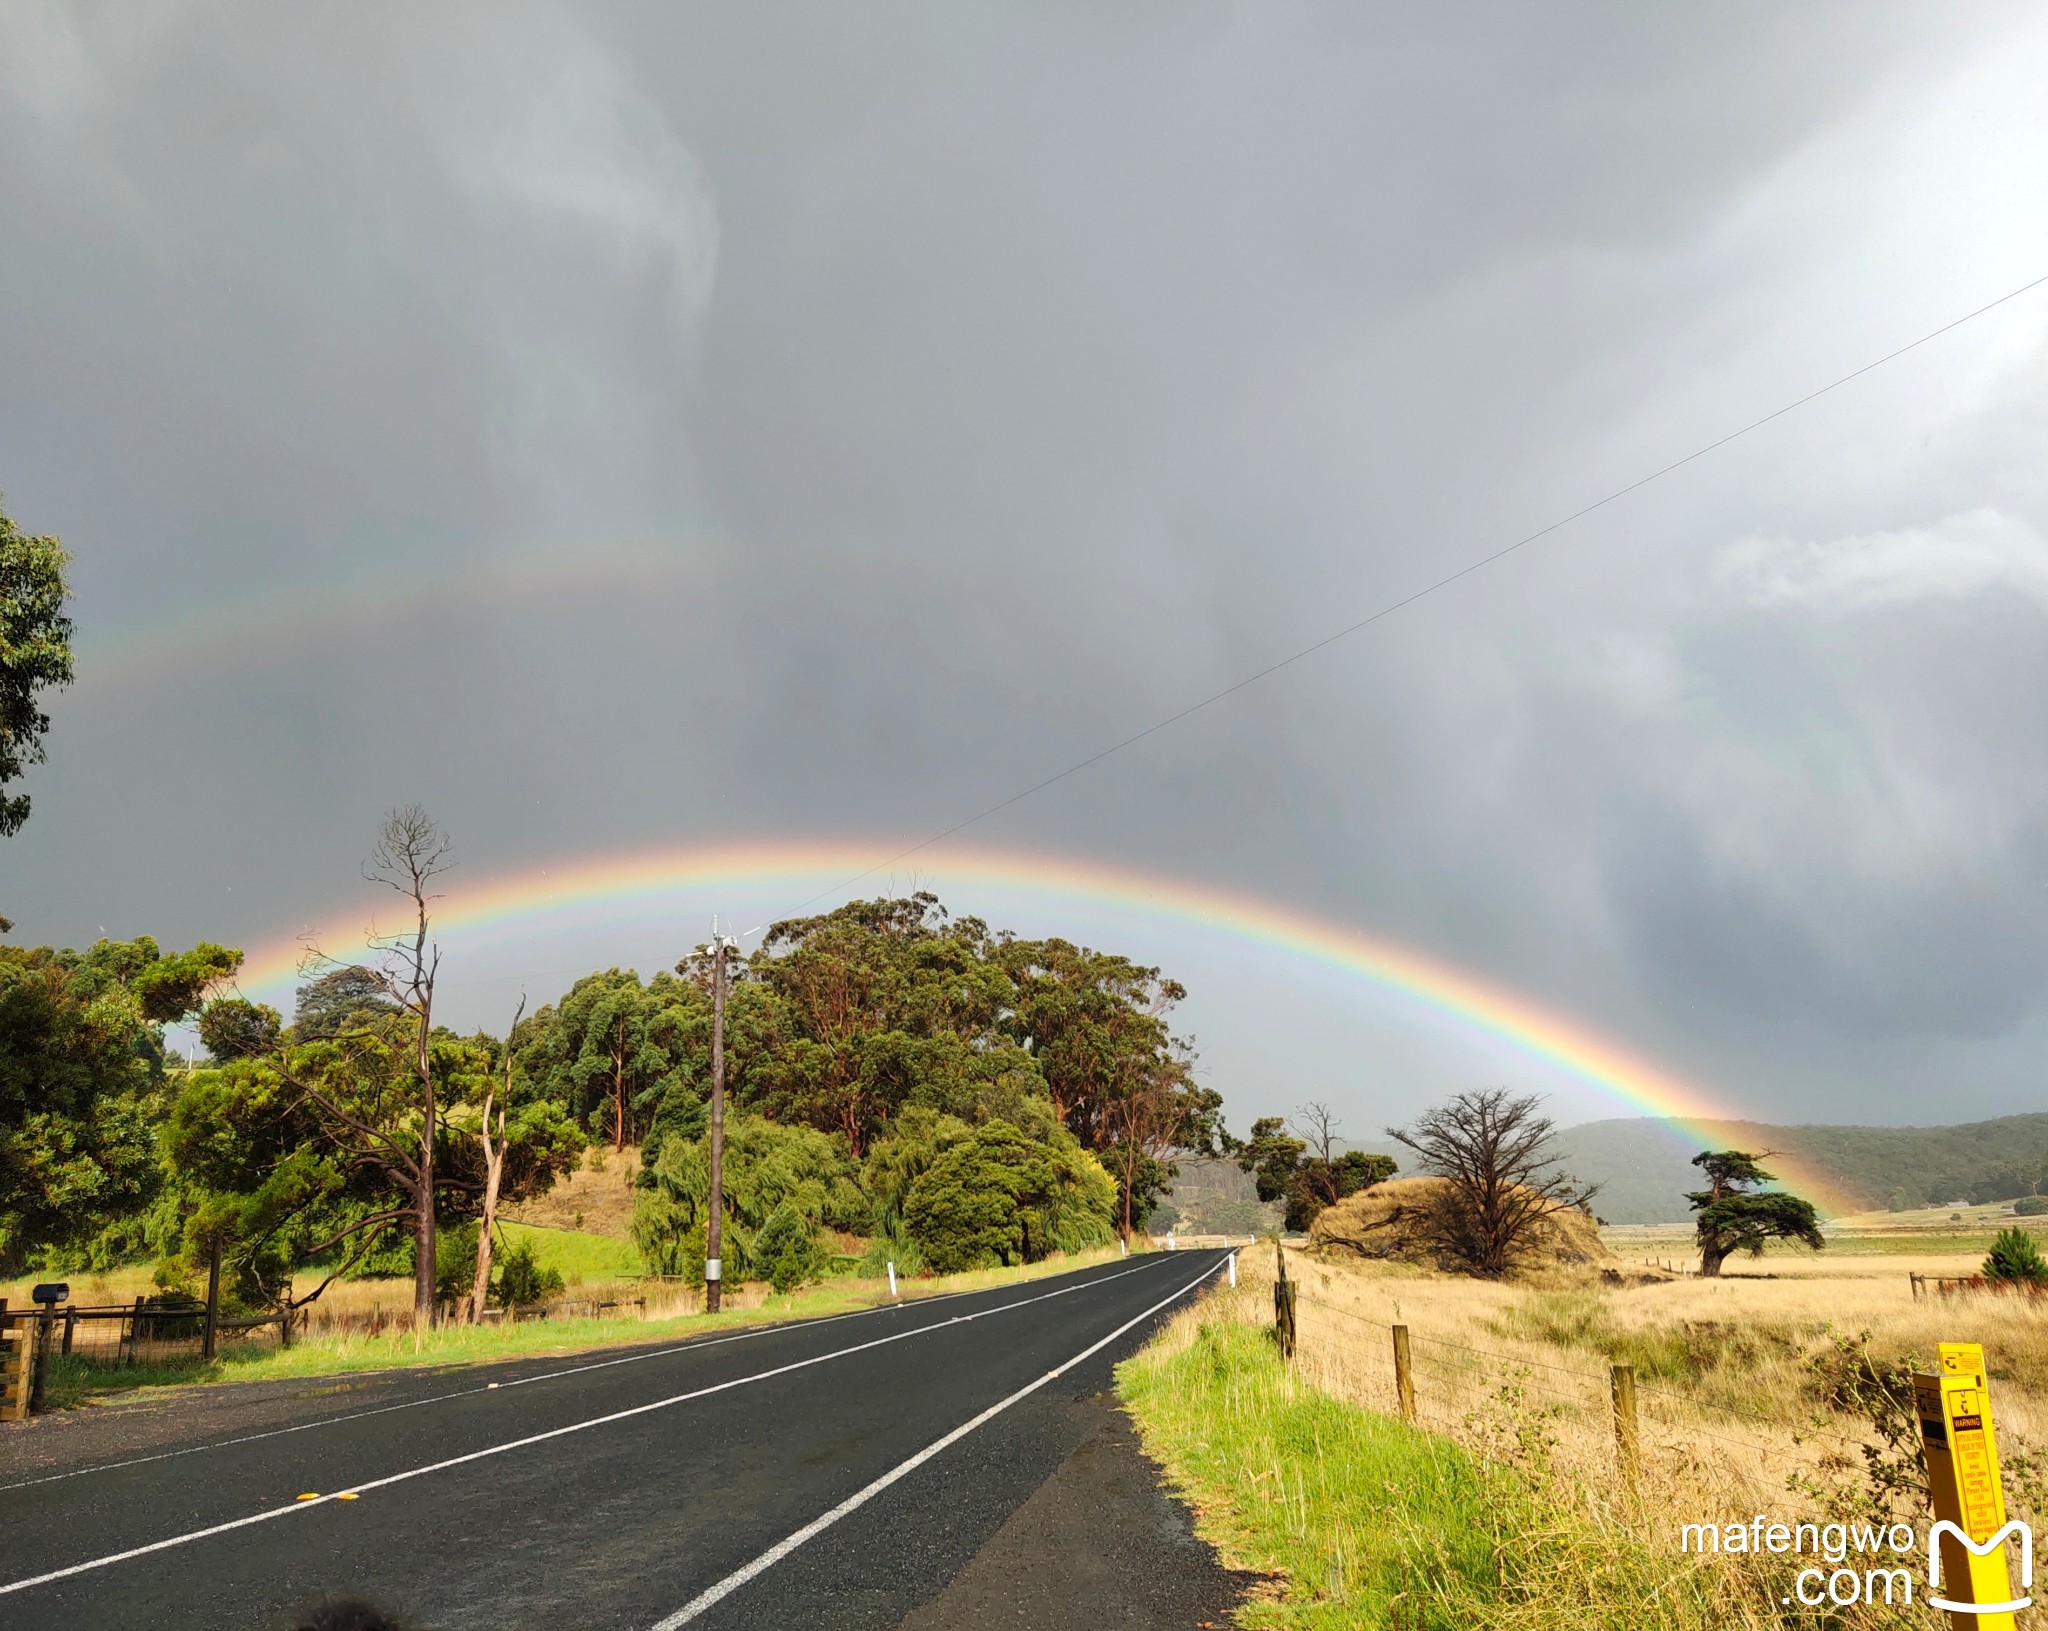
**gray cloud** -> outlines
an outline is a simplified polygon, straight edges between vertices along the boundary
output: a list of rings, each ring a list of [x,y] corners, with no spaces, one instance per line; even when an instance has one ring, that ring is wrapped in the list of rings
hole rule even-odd
[[[2048,149],[2036,117],[2048,37],[2027,8],[1737,7],[1621,18],[1609,9],[907,8],[741,17],[720,8],[337,10],[13,8],[0,21],[0,203],[12,228],[0,275],[0,473],[13,514],[75,547],[85,654],[0,880],[26,934],[257,938],[334,907],[381,807],[417,796],[442,813],[479,869],[610,847],[766,832],[922,836],[2046,268]],[[1002,817],[987,836],[1211,877],[1382,928],[1586,1016],[1761,1111],[1925,1120],[2030,1103],[2045,978],[2041,662],[2048,299],[1997,314]],[[1281,1049],[1221,1084],[1251,1114],[1344,1060]],[[1252,1023],[1198,992],[1225,1031]]]

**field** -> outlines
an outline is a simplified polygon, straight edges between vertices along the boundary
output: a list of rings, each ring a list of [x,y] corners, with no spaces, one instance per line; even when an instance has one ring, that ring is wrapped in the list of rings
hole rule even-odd
[[[1874,1382],[1894,1360],[1928,1367],[1941,1340],[1984,1343],[2014,1516],[2048,1516],[2048,1305],[1982,1293],[1914,1300],[1907,1273],[1964,1273],[1977,1259],[1868,1251],[1775,1257],[1721,1281],[1642,1270],[1616,1245],[1619,1285],[1593,1274],[1503,1285],[1384,1265],[1286,1257],[1299,1300],[1299,1355],[1286,1366],[1266,1334],[1273,1321],[1271,1243],[1243,1254],[1239,1287],[1182,1314],[1122,1376],[1148,1445],[1181,1483],[1231,1564],[1276,1574],[1275,1593],[1246,1612],[1248,1626],[1413,1625],[1755,1627],[1821,1623],[1787,1598],[1807,1557],[1682,1555],[1683,1523],[1919,1519],[1917,1429]],[[1635,1368],[1642,1462],[1633,1488],[1619,1467],[1609,1373],[1616,1362]],[[1411,1332],[1416,1428],[1400,1425],[1390,1328]],[[1836,1609],[1842,1626],[1936,1625],[1920,1607]],[[1388,1483],[1388,1465],[1412,1468]]]

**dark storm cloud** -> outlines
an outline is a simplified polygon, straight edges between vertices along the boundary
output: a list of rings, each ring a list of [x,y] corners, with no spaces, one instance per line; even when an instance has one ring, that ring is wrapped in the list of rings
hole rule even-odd
[[[29,934],[252,938],[329,909],[385,804],[424,798],[483,866],[686,836],[931,832],[2048,266],[2039,99],[2048,39],[2021,6],[1936,18],[1917,8],[957,8],[784,12],[525,8],[14,10],[0,18],[0,198],[11,242],[0,272],[0,473],[13,514],[75,546],[87,656],[7,865],[7,907]],[[1007,814],[986,834],[1219,878],[1382,927],[1544,995],[1710,1076],[1797,1093],[1814,1114],[1921,1115],[1929,1078],[1956,1081],[1964,1110],[2023,1102],[2044,986],[2042,713],[2044,328],[2039,301],[1961,335]],[[259,648],[262,593],[370,580],[391,586],[372,615]],[[205,617],[204,654],[96,690],[92,655]],[[408,583],[494,580],[538,555],[589,562],[533,592],[407,598]],[[623,580],[607,564],[628,546],[676,569]]]

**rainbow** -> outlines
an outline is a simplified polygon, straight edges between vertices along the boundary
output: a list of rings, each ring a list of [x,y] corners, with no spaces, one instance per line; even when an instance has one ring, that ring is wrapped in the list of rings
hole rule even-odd
[[[414,622],[435,624],[527,606],[666,591],[703,583],[716,575],[716,548],[697,538],[606,545],[578,551],[554,549],[504,552],[397,577],[388,565],[318,584],[297,584],[245,596],[184,618],[113,627],[83,643],[77,657],[78,687],[92,696],[150,685],[191,669],[203,676],[301,660],[309,649],[356,643]]]
[[[1075,899],[1195,924],[1291,957],[1308,958],[1502,1042],[1584,1082],[1629,1112],[1667,1120],[1709,1145],[1726,1141],[1715,1125],[1738,1120],[1703,1091],[1590,1028],[1525,996],[1410,946],[1249,894],[1127,868],[1041,853],[950,844],[915,884],[933,888],[939,876],[958,898],[978,883],[1054,900]],[[887,845],[772,841],[623,853],[473,880],[455,871],[436,910],[436,929],[484,933],[596,922],[683,895],[793,894],[823,877],[851,878],[879,894],[890,881],[874,876],[874,859]],[[308,944],[347,960],[366,945],[366,926],[359,921],[315,926],[250,953],[240,977],[244,992],[286,1006]],[[1778,1157],[1772,1161],[1786,1184],[1832,1214],[1861,1211],[1861,1204],[1809,1167]],[[842,884],[815,910],[863,891]]]

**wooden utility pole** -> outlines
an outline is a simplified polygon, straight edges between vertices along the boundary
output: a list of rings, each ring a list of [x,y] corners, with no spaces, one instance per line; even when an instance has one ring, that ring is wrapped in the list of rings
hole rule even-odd
[[[707,1219],[705,1275],[706,1313],[717,1313],[721,1308],[722,1174],[724,1123],[724,1038],[726,995],[726,958],[730,941],[714,929],[712,940],[712,972],[713,1024],[711,1046],[711,1096],[709,1118],[709,1209]]]

